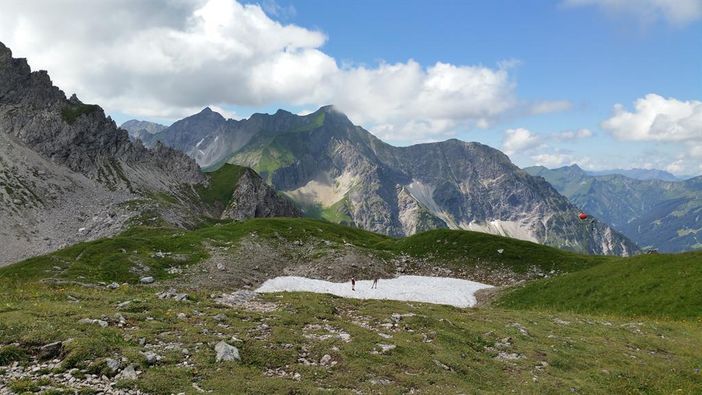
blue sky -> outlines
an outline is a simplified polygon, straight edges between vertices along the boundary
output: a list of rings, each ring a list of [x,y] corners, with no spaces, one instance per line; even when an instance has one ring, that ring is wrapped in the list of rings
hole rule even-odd
[[[281,15],[283,19],[323,31],[330,36],[324,50],[339,59],[370,64],[380,61],[399,62],[412,58],[426,66],[438,61],[460,64],[494,65],[511,58],[520,62],[512,72],[522,99],[563,99],[573,102],[573,109],[558,113],[508,119],[486,130],[466,130],[459,133],[462,139],[479,141],[500,148],[503,129],[522,127],[540,134],[587,128],[595,134],[589,141],[560,143],[561,147],[595,158],[625,156],[620,160],[607,158],[611,166],[630,167],[629,161],[637,161],[631,165],[646,166],[637,156],[648,156],[652,150],[665,150],[674,154],[681,149],[678,143],[658,147],[647,142],[618,142],[599,128],[599,124],[611,115],[615,102],[630,106],[635,100],[649,93],[685,100],[702,100],[702,24],[698,21],[684,25],[672,24],[663,18],[650,21],[628,14],[610,14],[596,7],[574,7],[543,0],[524,2],[500,0],[496,1],[446,1],[431,3],[424,1],[398,1],[382,2],[364,0],[342,5],[335,2],[308,1],[278,2],[282,7],[295,7],[295,14]],[[534,164],[527,158],[520,158],[523,166]]]
[[[654,167],[689,175],[702,174],[702,0],[418,1],[346,1],[261,0],[239,3],[234,0],[128,1],[108,0],[97,2],[39,0],[11,3],[0,16],[0,39],[36,68],[47,69],[55,82],[68,93],[76,92],[84,101],[99,103],[119,123],[134,117],[168,123],[209,106],[237,119],[255,112],[274,112],[278,107],[302,114],[330,102],[349,115],[351,119],[395,146],[454,138],[481,142],[505,151],[519,166],[539,164],[551,167],[577,163],[588,169]]]

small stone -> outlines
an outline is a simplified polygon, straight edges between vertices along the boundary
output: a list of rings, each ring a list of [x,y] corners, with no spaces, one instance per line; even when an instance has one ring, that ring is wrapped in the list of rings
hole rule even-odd
[[[152,365],[156,364],[161,358],[160,356],[155,353],[151,351],[147,351],[142,353],[144,356],[146,360],[147,364]]]
[[[58,356],[62,352],[63,343],[59,341],[60,342],[55,342],[47,344],[41,347],[39,351],[39,359],[44,360],[52,359]]]
[[[182,313],[178,313],[177,316],[178,319],[185,320],[187,318],[186,314],[181,312]]]
[[[154,283],[155,280],[154,279],[152,276],[148,276],[140,278],[140,283],[145,284],[149,284]]]
[[[117,377],[118,379],[129,380],[136,380],[138,377],[133,364],[131,364],[125,368]]]
[[[332,359],[332,358],[329,354],[325,354],[320,360],[320,365],[327,366],[325,365],[329,365]]]
[[[240,361],[241,359],[239,354],[239,350],[235,347],[230,345],[223,341],[221,341],[215,345],[216,357],[216,362],[227,361],[233,361],[235,360]]]
[[[188,299],[188,295],[184,293],[180,293],[173,296],[173,299],[177,301],[184,301]]]
[[[380,351],[373,351],[373,353],[378,354],[382,353],[386,353],[396,348],[396,345],[392,344],[377,344],[377,345],[380,349]]]
[[[86,318],[84,318],[80,320],[79,319],[78,323],[83,324],[96,324],[104,328],[108,326],[108,322],[107,322],[103,320]]]
[[[213,319],[217,321],[225,321],[227,318],[227,316],[221,313],[214,316]]]
[[[115,282],[113,282],[107,285],[108,290],[109,289],[115,289],[119,288],[119,284]]]
[[[106,358],[105,361],[107,368],[111,371],[109,372],[113,374],[117,373],[118,369],[120,368],[121,364],[120,362],[116,360],[111,358]]]
[[[225,265],[223,263],[219,262],[216,265],[217,269],[221,271],[224,271],[225,269]]]

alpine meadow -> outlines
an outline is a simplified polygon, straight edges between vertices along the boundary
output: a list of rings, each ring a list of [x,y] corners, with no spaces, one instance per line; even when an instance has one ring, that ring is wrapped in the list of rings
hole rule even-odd
[[[5,0],[0,13],[0,394],[506,394],[700,394],[702,389],[702,81],[701,73],[702,0],[437,1],[191,0],[170,1]]]

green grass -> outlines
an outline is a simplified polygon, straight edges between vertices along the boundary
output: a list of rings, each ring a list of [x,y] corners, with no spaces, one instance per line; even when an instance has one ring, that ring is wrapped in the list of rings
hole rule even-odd
[[[247,145],[227,160],[231,163],[244,164],[252,168],[270,183],[272,174],[278,169],[292,165],[300,154],[304,153],[308,149],[304,145],[307,140],[295,134],[312,131],[323,126],[325,118],[325,113],[321,111],[304,117],[310,121],[294,127],[287,131],[263,131]]]
[[[178,267],[198,262],[207,255],[201,244],[202,239],[193,233],[164,228],[135,228],[112,238],[106,238],[91,242],[77,244],[48,255],[32,258],[4,268],[0,268],[0,281],[17,281],[21,282],[46,278],[52,278],[90,282],[100,281],[109,282],[136,282],[142,276],[150,275],[159,278],[171,277],[167,272],[168,267]],[[155,255],[160,251],[169,252],[169,256],[161,257]]]
[[[72,124],[82,115],[91,113],[100,110],[100,107],[98,105],[78,104],[70,104],[62,109],[62,116],[63,120],[70,124]]]
[[[16,309],[0,312],[0,344],[16,342],[28,350],[34,345],[71,338],[59,372],[75,367],[99,373],[105,358],[125,358],[144,372],[135,382],[120,382],[118,387],[138,389],[154,394],[193,393],[192,383],[216,393],[240,393],[243,387],[249,393],[351,393],[354,389],[367,393],[406,393],[413,390],[425,393],[504,393],[517,388],[523,393],[676,393],[699,393],[702,389],[702,376],[694,371],[702,366],[702,330],[698,324],[680,322],[632,321],[614,317],[489,309],[464,309],[417,303],[352,300],[317,294],[291,293],[264,296],[264,302],[276,304],[274,312],[262,313],[217,305],[205,294],[193,289],[190,303],[159,299],[155,295],[160,289],[128,286],[113,290],[67,286],[61,288],[36,283],[20,288],[0,288],[0,300]],[[243,361],[235,363],[215,363],[213,344],[234,336]],[[129,323],[122,329],[112,323],[107,328],[75,322],[83,317],[112,317],[118,310]],[[335,328],[351,335],[350,343],[335,337],[320,341],[308,335],[330,333],[324,329],[304,329],[310,324]],[[164,360],[149,368],[142,355],[141,337]],[[338,364],[329,368],[297,362],[303,351],[309,361],[317,362],[326,353]],[[33,391],[32,383],[51,384],[44,379],[16,381],[11,386],[14,390]],[[379,343],[396,345],[395,349],[383,354],[373,354]],[[386,327],[392,314],[408,314],[394,327]],[[191,351],[188,356],[165,347],[174,343]],[[289,374],[285,377],[267,377],[266,372],[279,369]],[[497,358],[502,351],[519,357],[508,362]],[[125,300],[137,300],[126,308],[117,310],[114,305]],[[224,326],[211,317],[225,314]],[[67,295],[73,295],[79,302],[67,303]],[[301,375],[299,381],[292,378],[294,373]],[[379,380],[387,380],[385,384],[373,384]],[[523,335],[516,326],[527,329]],[[260,329],[264,322],[270,330]],[[381,333],[393,336],[387,340]]]
[[[241,176],[247,168],[231,164],[224,164],[215,171],[208,173],[211,181],[207,187],[198,186],[198,193],[202,201],[210,205],[217,204],[227,204],[230,200],[234,191],[234,187]]]
[[[569,271],[578,270],[610,260],[612,257],[582,255],[530,242],[478,232],[436,229],[397,240],[394,249],[420,257],[429,256],[449,260],[464,260],[485,265],[491,265],[496,264],[503,265],[519,273],[523,273],[534,265],[544,271]],[[504,250],[500,254],[497,250]]]
[[[0,347],[0,366],[10,365],[14,362],[23,362],[29,359],[29,355],[23,348],[13,345],[7,345],[9,346]]]
[[[325,208],[321,210],[321,218],[330,222],[348,225],[353,224],[353,220],[351,218],[347,213],[347,205],[348,203],[346,197],[330,206]]]
[[[290,133],[304,132],[313,130],[322,127],[324,123],[325,117],[325,111],[319,111],[304,117],[307,118],[312,117],[312,121],[307,124],[294,128]]]
[[[632,258],[614,259],[588,269],[549,279],[530,283],[506,293],[499,302],[501,306],[513,308],[544,309],[565,311],[616,314],[620,315],[699,320],[702,315],[702,252],[691,252],[682,254],[657,254],[636,256]]]
[[[521,393],[702,393],[702,325],[667,318],[700,318],[701,254],[649,255],[625,259],[583,256],[532,243],[474,232],[437,230],[399,239],[312,219],[273,218],[210,225],[191,231],[162,228],[138,227],[111,238],[81,244],[0,269],[0,367],[16,361],[26,365],[42,344],[67,340],[58,371],[76,368],[99,374],[105,373],[105,358],[126,359],[144,372],[135,382],[120,381],[117,386],[159,394],[193,392],[192,383],[216,393],[238,393],[245,387],[249,393],[351,393],[354,389],[367,393],[504,393],[516,388]],[[166,268],[197,265],[207,256],[205,245],[229,246],[254,232],[257,242],[320,239],[354,245],[372,254],[421,256],[436,265],[465,264],[512,268],[516,271],[535,266],[575,272],[544,281],[537,281],[508,293],[497,305],[479,309],[387,301],[367,301],[304,293],[264,295],[263,302],[276,304],[275,311],[263,313],[240,307],[226,307],[216,304],[208,291],[175,282],[190,297],[184,303],[155,296],[169,285],[123,285],[114,290],[71,283],[56,284],[38,281],[50,277],[94,284],[98,281],[135,283],[139,276],[129,269],[144,265],[155,278],[178,278]],[[240,363],[215,363],[213,344],[234,337],[243,359]],[[324,329],[310,330],[309,324],[334,327],[351,335],[349,344],[336,337],[320,341],[309,334],[328,334]],[[142,353],[141,338],[164,359],[149,367]],[[328,353],[337,364],[328,368],[298,362],[301,355],[314,363]],[[36,391],[32,379],[5,383],[17,391]],[[84,317],[109,320],[109,327],[76,323]],[[382,343],[397,346],[385,354],[372,353]],[[395,314],[409,314],[394,327],[388,325]],[[128,323],[123,327],[116,326],[115,313],[121,314]],[[189,355],[166,347],[172,343],[189,350]],[[638,309],[646,313],[634,320],[625,317]],[[517,357],[513,360],[499,360],[500,352]],[[288,374],[284,377],[268,377],[275,370]],[[223,322],[211,318],[220,313],[227,317]],[[171,253],[163,258],[154,255],[158,250]],[[621,302],[631,302],[629,308],[621,308]],[[124,300],[132,303],[117,309]],[[664,314],[650,314],[656,308]]]
[[[449,230],[433,230],[405,238],[397,239],[359,229],[308,218],[259,218],[241,222],[217,222],[192,231],[158,227],[136,227],[113,237],[78,244],[47,255],[33,258],[0,269],[0,279],[14,279],[20,281],[53,278],[84,281],[135,282],[143,275],[151,275],[157,279],[173,277],[167,273],[167,268],[186,266],[198,263],[207,256],[205,244],[210,243],[225,245],[253,233],[263,238],[274,239],[282,238],[289,241],[316,239],[326,240],[337,245],[349,243],[380,256],[390,256],[404,254],[427,259],[437,265],[445,265],[455,268],[467,265],[511,270],[521,274],[535,267],[545,272],[553,270],[560,272],[579,270],[613,258],[580,255],[529,242],[476,232]],[[226,201],[226,190],[219,185],[229,185],[237,166],[224,166],[219,176],[214,177],[209,191],[212,201]],[[158,251],[170,253],[164,257],[157,256]],[[497,249],[504,249],[501,255]],[[148,271],[140,270],[147,266]]]
[[[274,140],[271,144],[261,149],[261,153],[259,161],[252,168],[259,173],[269,175],[278,169],[289,165],[293,163],[295,159],[294,154],[279,144],[276,144]]]

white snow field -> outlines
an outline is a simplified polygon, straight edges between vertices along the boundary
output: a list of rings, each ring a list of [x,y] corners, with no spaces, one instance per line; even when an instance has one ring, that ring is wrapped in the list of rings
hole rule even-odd
[[[260,293],[285,292],[304,292],[325,293],[347,298],[410,301],[449,305],[464,308],[476,305],[475,292],[481,289],[490,288],[493,286],[476,282],[454,278],[419,276],[400,276],[396,278],[379,280],[377,289],[371,289],[372,280],[356,281],[356,290],[352,291],[350,281],[342,283],[335,283],[321,280],[292,276],[285,276],[271,279],[263,283],[256,291]]]

